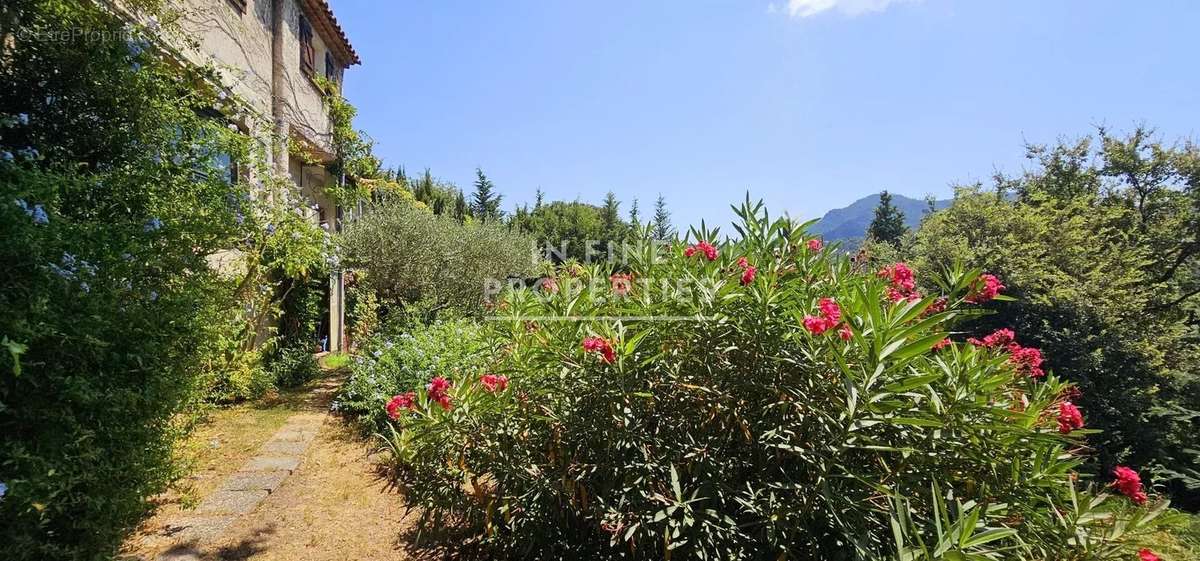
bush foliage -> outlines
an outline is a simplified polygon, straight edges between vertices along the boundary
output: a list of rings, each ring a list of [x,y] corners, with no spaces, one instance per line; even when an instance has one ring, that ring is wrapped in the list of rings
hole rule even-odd
[[[378,404],[397,394],[415,390],[436,375],[466,376],[484,368],[491,354],[481,326],[473,322],[459,319],[439,322],[427,326],[419,323],[404,325],[391,324],[389,329],[374,336],[360,348],[360,355],[351,365],[351,374],[336,403],[335,408],[358,419],[366,430],[377,432],[385,428],[387,419],[385,411]]]
[[[534,245],[531,239],[512,232],[501,224],[472,222],[462,223],[447,215],[437,215],[398,196],[372,206],[365,216],[349,224],[342,239],[345,266],[363,271],[362,281],[385,302],[403,305],[422,302],[433,311],[448,308],[464,313],[480,313],[487,284],[495,280],[503,281],[509,276],[525,276],[534,266]]]
[[[0,559],[108,559],[114,554],[122,538],[149,509],[148,500],[181,474],[172,449],[205,391],[231,387],[230,380],[252,385],[262,368],[255,343],[277,308],[271,278],[303,276],[325,258],[321,232],[292,212],[250,196],[252,185],[228,165],[235,160],[250,170],[264,160],[257,145],[216,114],[238,112],[236,101],[219,93],[213,69],[186,67],[158,58],[159,29],[128,25],[97,3],[54,0],[14,0],[0,9],[0,37],[5,37],[0,74],[0,248],[0,490]],[[259,173],[260,189],[279,188],[269,174]],[[161,3],[136,1],[127,7],[152,9]]]
[[[770,222],[760,208],[745,204],[739,242],[642,247],[631,257],[626,275],[610,277],[600,267],[572,269],[537,290],[514,290],[498,305],[504,320],[493,325],[492,361],[485,370],[433,372],[428,384],[386,402],[394,422],[387,434],[401,482],[430,525],[453,521],[478,530],[483,547],[521,557],[772,559],[1130,559],[1148,530],[1163,521],[1164,500],[1146,499],[1130,471],[1119,488],[1133,498],[1109,495],[1103,482],[1087,482],[1075,472],[1084,459],[1084,430],[1068,404],[1074,390],[1055,375],[1037,372],[1038,352],[997,336],[972,343],[952,341],[958,321],[978,316],[984,282],[977,271],[929,271],[939,290],[922,298],[901,266],[882,272],[855,270],[848,259],[826,249],[786,219]],[[711,241],[719,234],[700,228],[690,239]]]

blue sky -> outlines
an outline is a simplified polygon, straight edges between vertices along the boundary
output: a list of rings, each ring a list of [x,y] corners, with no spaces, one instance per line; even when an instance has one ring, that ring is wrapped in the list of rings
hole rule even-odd
[[[1144,121],[1169,139],[1198,135],[1200,73],[1196,73],[1196,36],[1200,2],[885,0],[617,0],[604,2],[565,0],[333,0],[333,8],[364,62],[347,73],[345,94],[360,110],[356,123],[377,141],[376,152],[391,166],[402,164],[413,173],[429,166],[435,175],[469,189],[476,165],[482,167],[504,195],[504,208],[531,200],[539,185],[550,199],[598,201],[611,189],[625,203],[636,197],[645,216],[659,192],[666,197],[676,225],[729,220],[728,204],[740,201],[747,189],[775,211],[809,219],[883,188],[912,196],[951,194],[950,183],[989,178],[994,170],[1021,171],[1024,141],[1047,142],[1088,133],[1098,123],[1124,130]]]

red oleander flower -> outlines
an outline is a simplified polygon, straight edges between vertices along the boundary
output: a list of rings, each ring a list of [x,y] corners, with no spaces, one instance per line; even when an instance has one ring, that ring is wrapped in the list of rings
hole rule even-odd
[[[743,256],[739,257],[736,263],[739,268],[744,269],[750,266],[747,258]]]
[[[809,240],[807,243],[808,250],[812,252],[816,252],[820,251],[823,247],[823,243],[821,239],[815,238]]]
[[[718,252],[717,248],[707,241],[700,241],[695,244],[687,247],[684,252],[685,257],[692,257],[698,252],[703,254],[708,261],[715,261],[718,256]]]
[[[503,391],[507,388],[508,378],[503,375],[489,374],[482,375],[481,379],[481,383],[485,390],[493,393]]]
[[[1143,547],[1138,553],[1139,559],[1141,561],[1161,561],[1159,557],[1150,550]]]
[[[938,351],[950,345],[953,342],[948,338],[944,338],[933,345],[932,349],[935,351]]]
[[[632,288],[632,277],[630,274],[620,273],[610,275],[610,282],[612,291],[618,296],[623,297],[627,296],[630,292]]]
[[[1130,498],[1132,502],[1139,505],[1144,504],[1147,499],[1139,474],[1133,469],[1123,466],[1117,466],[1113,473],[1116,479],[1111,485],[1119,492]]]
[[[448,393],[452,383],[444,377],[438,376],[433,378],[429,384],[427,384],[426,389],[430,400],[437,403],[445,410],[451,410],[451,398]]]
[[[407,410],[415,408],[415,392],[406,392],[406,393],[393,396],[386,406],[387,415],[390,419],[395,420],[399,418],[401,410]]]
[[[615,352],[609,341],[603,338],[591,336],[593,337],[588,337],[583,340],[583,348],[586,353],[599,353],[605,363],[611,364],[615,362]]]
[[[843,324],[838,331],[839,338],[844,341],[849,341],[852,337],[853,333],[848,325]]]
[[[1068,401],[1060,404],[1058,421],[1060,433],[1065,434],[1084,427],[1084,420],[1080,411],[1073,403]]]
[[[742,285],[747,285],[751,284],[754,280],[756,276],[757,269],[753,266],[747,266],[743,272],[740,279]]]
[[[557,293],[559,290],[556,280],[552,277],[545,277],[541,279],[540,283],[541,291],[549,293]]]
[[[841,317],[841,312],[840,307],[833,298],[826,297],[819,300],[818,305],[822,316],[834,323],[840,322]]]
[[[1005,287],[996,276],[986,273],[979,276],[976,280],[972,282],[967,295],[964,300],[969,303],[983,303],[994,299]]]

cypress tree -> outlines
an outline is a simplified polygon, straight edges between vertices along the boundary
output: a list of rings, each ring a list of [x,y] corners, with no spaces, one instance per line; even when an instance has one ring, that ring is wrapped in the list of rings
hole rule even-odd
[[[487,177],[481,169],[477,168],[477,175],[471,208],[472,214],[481,221],[489,221],[500,217],[500,209],[501,196],[494,192],[494,185]]]
[[[670,222],[670,214],[666,207],[665,198],[659,193],[655,206],[655,211],[653,221],[653,238],[660,240],[667,240],[675,237],[675,233]]]
[[[904,222],[905,218],[903,212],[892,204],[892,196],[885,190],[880,193],[880,201],[875,210],[874,218],[868,229],[868,236],[877,241],[888,243],[894,246],[898,244],[902,236],[906,233],[908,229]]]

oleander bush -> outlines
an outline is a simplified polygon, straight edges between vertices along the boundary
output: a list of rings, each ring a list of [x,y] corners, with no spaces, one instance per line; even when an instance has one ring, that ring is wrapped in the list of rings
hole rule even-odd
[[[939,289],[921,295],[912,270],[900,263],[879,271],[855,269],[847,257],[806,238],[804,228],[785,219],[770,221],[760,205],[742,205],[737,239],[716,243],[720,233],[702,227],[689,233],[690,244],[639,245],[615,274],[603,266],[577,267],[505,295],[496,305],[501,320],[486,325],[489,357],[468,368],[422,370],[425,384],[359,399],[392,420],[384,434],[395,459],[395,475],[427,527],[456,526],[476,531],[475,542],[487,555],[547,559],[896,559],[1134,559],[1150,531],[1169,522],[1166,503],[1126,467],[1098,482],[1076,474],[1087,452],[1086,410],[1075,408],[1076,389],[1043,368],[1041,352],[1025,345],[1021,335],[1002,330],[969,342],[954,330],[958,322],[981,314],[979,303],[1004,298],[1001,278],[959,269],[919,272]],[[395,375],[392,365],[375,363],[375,375]]]

